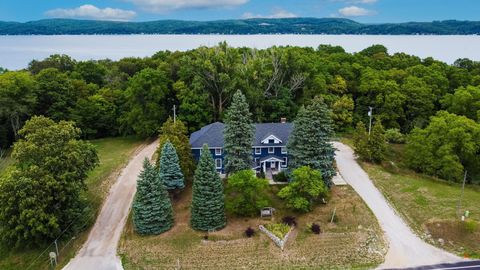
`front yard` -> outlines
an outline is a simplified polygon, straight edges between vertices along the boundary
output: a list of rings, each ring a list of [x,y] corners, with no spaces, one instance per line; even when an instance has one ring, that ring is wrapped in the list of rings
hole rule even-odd
[[[328,268],[347,269],[368,269],[382,263],[385,250],[385,243],[381,232],[374,216],[354,191],[349,187],[333,187],[329,204],[316,206],[314,210],[308,214],[298,215],[282,208],[283,203],[274,196],[280,187],[270,186],[272,204],[277,210],[273,221],[257,218],[242,218],[228,217],[227,227],[222,230],[208,234],[208,240],[204,240],[205,233],[192,230],[188,224],[190,212],[191,188],[187,187],[178,200],[173,201],[175,214],[175,226],[169,231],[158,236],[140,236],[134,232],[131,218],[127,224],[119,248],[119,252],[125,269],[172,269],[176,267],[183,269],[291,269],[295,268],[310,269]],[[258,230],[258,225],[273,222],[280,222],[284,215],[296,215],[298,225],[292,232],[283,252],[264,234]],[[321,235],[312,234],[306,226],[314,222],[319,224],[322,231]],[[256,233],[254,237],[248,239],[243,233],[249,226],[255,229]],[[329,223],[334,207],[338,217],[336,223]]]

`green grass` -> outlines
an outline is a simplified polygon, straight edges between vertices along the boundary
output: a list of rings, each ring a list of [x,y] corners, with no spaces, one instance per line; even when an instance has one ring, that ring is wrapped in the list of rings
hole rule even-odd
[[[88,190],[85,194],[91,205],[91,215],[86,221],[85,230],[81,233],[72,241],[64,241],[59,244],[61,250],[59,265],[65,265],[69,260],[81,246],[88,236],[88,231],[106,195],[118,172],[127,162],[134,151],[141,143],[140,139],[133,137],[117,137],[90,141],[97,147],[100,164],[90,173],[86,181]],[[48,269],[48,252],[53,251],[54,247],[50,246],[46,253],[40,255],[47,247],[37,249],[23,250],[13,250],[8,247],[0,247],[0,269],[5,270],[28,269]],[[0,174],[6,167],[11,165],[14,162],[10,159],[7,164],[0,162]]]

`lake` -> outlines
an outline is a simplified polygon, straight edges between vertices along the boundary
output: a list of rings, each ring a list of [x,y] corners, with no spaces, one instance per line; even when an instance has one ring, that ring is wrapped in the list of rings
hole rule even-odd
[[[150,56],[160,50],[182,51],[196,48],[203,45],[213,46],[222,41],[227,41],[229,45],[236,47],[245,47],[266,48],[276,45],[281,46],[291,45],[316,48],[320,44],[341,45],[347,52],[357,52],[374,44],[381,44],[387,47],[390,53],[403,52],[424,58],[430,56],[434,58],[452,64],[457,58],[467,58],[480,61],[480,36],[438,36],[404,35],[399,36],[393,35],[65,35],[63,36],[0,36],[0,66],[13,70],[27,67],[28,63],[34,59],[42,59],[52,54],[66,54],[78,60],[99,59],[108,58],[114,60],[129,56],[140,57]]]

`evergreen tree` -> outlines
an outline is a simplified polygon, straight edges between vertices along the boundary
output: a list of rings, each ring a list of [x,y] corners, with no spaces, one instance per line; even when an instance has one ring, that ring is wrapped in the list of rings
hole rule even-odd
[[[189,143],[189,139],[187,135],[187,129],[185,125],[182,121],[177,119],[174,123],[173,118],[169,117],[163,124],[160,130],[159,142],[159,146],[157,150],[158,157],[157,161],[157,165],[159,164],[161,155],[161,151],[168,140],[172,143],[176,151],[179,158],[180,164],[183,174],[187,179],[193,176],[194,168],[195,167],[194,162],[191,151],[191,147]]]
[[[169,230],[173,225],[173,209],[167,191],[153,165],[151,165],[148,159],[144,159],[143,170],[140,174],[137,183],[137,190],[133,204],[133,220],[135,230],[140,234],[159,234]]]
[[[359,158],[366,161],[379,163],[384,160],[387,148],[387,140],[385,135],[385,131],[380,121],[377,121],[373,126],[370,136],[368,133],[363,122],[358,122],[356,130],[354,136],[354,144],[355,152]]]
[[[369,139],[369,147],[371,150],[371,161],[378,163],[379,163],[385,159],[385,157],[387,149],[387,140],[385,135],[385,131],[381,123],[381,121],[377,121],[374,125],[372,129],[371,135]]]
[[[167,190],[179,189],[183,189],[185,186],[184,181],[184,177],[180,168],[179,161],[175,147],[168,140],[164,145],[162,149],[161,154],[159,165],[159,173],[160,179],[165,186]]]
[[[193,196],[191,208],[191,225],[193,229],[204,231],[217,230],[225,227],[226,223],[224,195],[224,191],[223,184],[216,170],[213,158],[206,144],[203,147],[199,161],[195,173],[193,184]]]
[[[247,169],[251,169],[252,159],[252,147],[254,132],[254,127],[251,120],[251,115],[248,104],[244,95],[238,90],[233,97],[232,103],[226,113],[225,120],[224,141],[225,139],[224,149],[226,154],[225,159],[225,169],[227,174],[236,172]]]
[[[355,133],[354,131],[353,138],[354,142],[353,142],[356,155],[362,159],[366,160],[370,156],[368,142],[368,138],[369,136],[365,126],[363,122],[359,121],[356,126]]]
[[[334,149],[332,145],[329,141],[333,134],[333,127],[330,110],[329,110],[321,97],[315,97],[310,105],[301,108],[294,123],[294,127],[289,139],[287,147],[289,155],[289,169],[296,169],[306,165],[313,169],[318,170],[322,173],[322,177],[325,183],[330,186],[332,177],[336,174],[333,166],[334,158]]]

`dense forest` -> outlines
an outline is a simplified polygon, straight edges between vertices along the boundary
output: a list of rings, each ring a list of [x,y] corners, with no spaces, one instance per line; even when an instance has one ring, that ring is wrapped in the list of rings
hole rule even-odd
[[[379,122],[387,129],[398,129],[404,134],[410,134],[409,152],[423,151],[425,159],[412,160],[411,168],[459,182],[464,166],[473,176],[469,181],[478,180],[480,159],[480,63],[461,58],[451,65],[429,58],[424,59],[401,53],[390,55],[384,46],[376,45],[354,54],[347,53],[340,47],[322,45],[317,48],[277,47],[262,50],[247,48],[234,48],[222,43],[213,48],[203,47],[184,52],[161,51],[148,58],[125,58],[118,61],[107,60],[78,62],[65,55],[53,55],[41,61],[32,61],[26,70],[18,71],[0,71],[0,119],[0,146],[5,150],[15,141],[24,122],[35,115],[43,115],[55,120],[73,120],[82,131],[82,137],[88,139],[129,134],[136,134],[147,137],[155,135],[163,123],[173,112],[173,105],[177,106],[178,117],[183,120],[190,132],[214,121],[221,121],[234,93],[240,89],[246,97],[255,122],[277,122],[282,117],[293,120],[301,106],[307,104],[316,96],[321,96],[331,110],[336,130],[340,133],[352,131],[359,121],[368,122],[368,108],[373,106],[374,122]]]
[[[391,23],[373,24],[362,24],[349,19],[337,18],[287,18],[275,19],[259,18],[257,19],[229,20],[209,21],[195,21],[165,20],[145,22],[120,22],[66,19],[49,19],[23,23],[15,22],[0,22],[0,35],[53,35],[76,34],[357,34],[410,35],[414,34],[431,35],[470,35],[480,34],[480,22],[472,21],[458,21],[454,20],[426,22]]]

